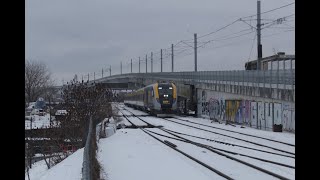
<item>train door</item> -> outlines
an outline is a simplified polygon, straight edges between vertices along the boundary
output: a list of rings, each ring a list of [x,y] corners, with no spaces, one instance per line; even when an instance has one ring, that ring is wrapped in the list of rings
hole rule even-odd
[[[153,86],[151,89],[151,95],[150,102],[153,108],[154,108],[154,103],[153,102],[155,98],[153,97],[155,96],[154,93]]]
[[[144,90],[144,107],[147,107],[148,103],[148,93],[147,95],[148,92],[146,88]]]
[[[147,96],[148,94],[148,100],[147,103],[148,101],[148,106],[149,108],[153,106],[152,99],[152,88],[148,88],[147,91],[148,91]]]

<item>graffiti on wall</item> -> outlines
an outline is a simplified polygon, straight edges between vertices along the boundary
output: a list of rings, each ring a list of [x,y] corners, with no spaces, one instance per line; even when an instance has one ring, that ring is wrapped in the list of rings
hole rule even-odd
[[[257,116],[258,116],[257,106],[257,102],[253,101],[251,101],[250,104],[251,113],[250,116],[250,126],[253,127],[257,128],[258,127],[258,123],[257,118],[258,120]]]
[[[203,102],[202,105],[202,115],[205,115],[210,117],[210,119],[215,120],[224,120],[225,112],[225,105],[224,100],[221,99],[220,101],[216,99],[212,98],[210,98],[208,102]]]
[[[249,125],[250,123],[250,117],[251,113],[250,104],[251,101],[247,100],[229,100],[210,98],[207,102],[205,101],[202,102],[202,115],[208,116],[210,119],[215,120],[225,120],[240,124],[244,124]],[[205,93],[204,96],[202,97],[205,97]]]
[[[242,123],[242,109],[241,104],[242,106],[242,100],[226,100],[226,120],[231,122],[238,123]]]
[[[218,100],[211,98],[210,98],[208,106],[209,115],[210,119],[217,120],[220,118],[221,110],[220,104]]]
[[[278,125],[282,124],[281,120],[282,108],[282,104],[280,103],[273,103],[273,108],[274,106],[273,111],[274,111],[273,118],[274,119],[273,123],[277,125]]]
[[[294,113],[294,109],[289,106],[291,105],[287,104],[283,104],[282,117],[282,119],[283,129],[287,131],[294,131],[294,122],[292,117]]]
[[[201,107],[202,111],[202,115],[208,115],[208,102],[206,102],[206,92],[204,91],[202,91],[201,95],[201,99],[202,105],[201,103],[202,109]]]
[[[258,102],[258,128],[260,129],[264,129],[265,131],[266,127],[265,110],[265,106],[264,106],[265,104],[261,102]]]
[[[288,131],[294,132],[295,126],[295,114],[294,105],[290,104],[276,102],[260,101],[254,101],[246,99],[225,99],[219,95],[219,97],[209,96],[206,91],[202,91],[201,98],[202,102],[201,105],[201,114],[208,118],[208,116],[211,120],[228,121],[237,124],[245,125],[260,129],[268,130],[272,130],[274,124],[283,124],[283,130]]]
[[[265,111],[266,127],[264,127],[268,130],[272,130],[272,126],[273,122],[272,117],[273,119],[273,103],[271,102],[265,102]]]
[[[202,115],[209,116],[210,119],[213,120],[224,120],[225,118],[225,100],[223,99],[208,98],[210,99],[207,102],[207,95],[205,91],[202,91],[201,99],[202,101]]]
[[[243,100],[242,102],[244,103],[243,107],[244,111],[242,112],[244,112],[244,116],[243,121],[244,119],[243,123],[247,125],[250,125],[250,115],[251,113],[250,109],[251,111],[250,105],[250,101],[248,100]]]

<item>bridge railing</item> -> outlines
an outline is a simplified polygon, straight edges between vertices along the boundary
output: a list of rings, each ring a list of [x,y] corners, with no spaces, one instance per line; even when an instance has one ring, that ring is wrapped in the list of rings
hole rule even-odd
[[[261,83],[276,84],[295,85],[295,70],[286,69],[284,70],[246,70],[224,71],[209,71],[187,72],[173,72],[141,73],[133,73],[118,75],[116,75],[95,80],[97,82],[101,82],[110,80],[114,79],[131,78],[143,78],[171,80],[189,81],[194,83],[211,82],[218,81],[223,82],[227,81],[240,82]]]

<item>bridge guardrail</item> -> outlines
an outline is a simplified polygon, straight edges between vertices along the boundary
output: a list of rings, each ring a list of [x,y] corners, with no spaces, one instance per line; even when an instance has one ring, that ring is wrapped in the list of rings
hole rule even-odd
[[[284,70],[246,70],[224,71],[209,71],[187,72],[173,72],[141,73],[132,73],[119,75],[115,75],[108,77],[106,77],[95,80],[95,82],[101,82],[110,80],[114,79],[129,78],[134,78],[132,77],[141,78],[168,79],[174,80],[185,81],[196,83],[220,81],[225,82],[225,81],[240,82],[262,83],[271,84],[276,84],[295,85],[295,70],[286,69]]]

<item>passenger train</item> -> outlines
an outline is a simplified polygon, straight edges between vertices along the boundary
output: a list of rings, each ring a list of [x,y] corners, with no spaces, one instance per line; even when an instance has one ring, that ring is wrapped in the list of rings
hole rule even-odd
[[[164,117],[171,116],[176,113],[177,109],[177,90],[176,86],[172,83],[164,82],[166,83],[155,83],[126,94],[124,98],[124,104],[130,107],[132,107],[146,111],[150,112],[152,114],[157,116]]]

